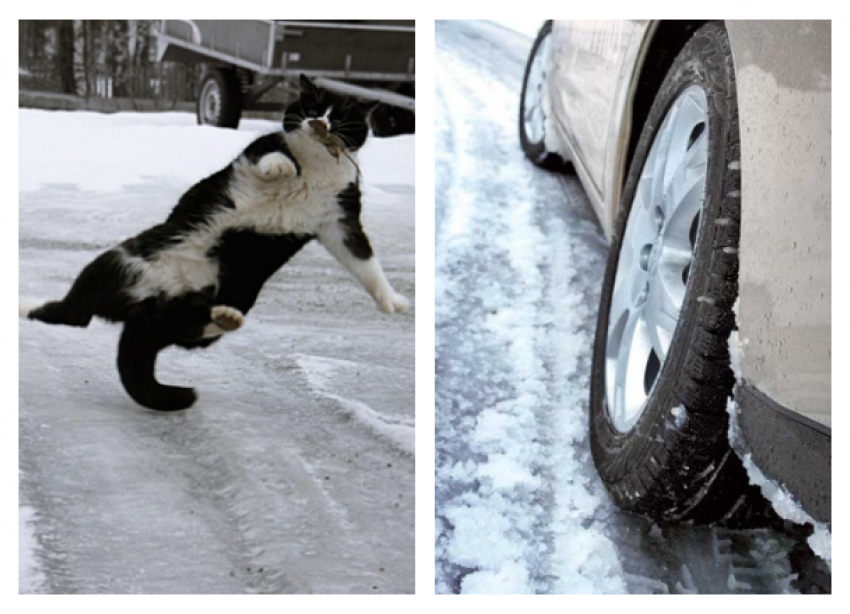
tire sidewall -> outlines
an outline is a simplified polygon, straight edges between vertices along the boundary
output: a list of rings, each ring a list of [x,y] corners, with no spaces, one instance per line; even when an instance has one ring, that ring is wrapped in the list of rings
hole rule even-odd
[[[682,403],[678,389],[682,380],[687,352],[693,341],[700,306],[698,298],[706,293],[715,241],[716,221],[721,215],[727,195],[730,131],[737,128],[737,113],[734,107],[734,79],[731,63],[711,66],[704,56],[718,47],[728,50],[728,41],[721,25],[710,24],[699,31],[676,59],[658,93],[642,132],[623,193],[621,209],[613,237],[602,290],[594,349],[590,404],[591,448],[598,471],[620,506],[639,509],[641,504],[625,495],[633,489],[636,472],[652,460],[670,455],[672,446],[697,434],[690,431],[699,426],[701,416],[725,416],[725,402],[719,404],[715,398],[686,405],[689,418],[681,429],[670,432],[674,419],[671,411]],[[667,356],[643,413],[630,432],[621,433],[613,426],[606,407],[605,388],[605,360],[610,304],[621,244],[641,172],[653,142],[670,108],[681,93],[692,84],[701,87],[706,94],[709,138],[705,197],[686,291],[679,319]],[[712,449],[721,452],[727,444],[724,433],[717,433],[706,440],[704,431],[698,444],[707,453],[699,456],[710,459]],[[697,475],[706,468],[692,462],[683,469]],[[718,36],[722,36],[725,44],[718,41]]]

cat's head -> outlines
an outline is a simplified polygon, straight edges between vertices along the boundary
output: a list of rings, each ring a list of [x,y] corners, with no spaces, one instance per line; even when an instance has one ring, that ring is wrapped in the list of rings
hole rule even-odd
[[[329,132],[339,137],[350,151],[355,151],[364,145],[369,132],[368,116],[379,104],[374,101],[363,101],[334,93],[319,87],[302,74],[300,78],[300,98],[286,107],[283,119],[283,130],[288,133],[298,130],[311,131],[308,121],[325,119]]]

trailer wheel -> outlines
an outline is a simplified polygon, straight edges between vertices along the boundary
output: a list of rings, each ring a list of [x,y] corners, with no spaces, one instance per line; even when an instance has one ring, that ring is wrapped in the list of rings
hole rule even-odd
[[[217,68],[208,71],[202,80],[197,99],[197,118],[198,124],[237,129],[240,120],[242,108],[242,100],[240,84],[233,69]]]

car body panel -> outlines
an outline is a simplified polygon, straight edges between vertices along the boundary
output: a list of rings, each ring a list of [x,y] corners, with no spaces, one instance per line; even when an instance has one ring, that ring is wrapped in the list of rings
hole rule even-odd
[[[740,131],[742,143],[742,212],[740,266],[739,335],[747,341],[742,365],[744,378],[781,405],[826,426],[830,426],[830,165],[830,86],[830,22],[726,21],[737,74]],[[620,194],[625,178],[633,99],[643,63],[658,26],[658,21],[553,22],[551,70],[549,74],[550,110],[547,145],[573,163],[606,235],[609,239],[620,207]]]
[[[746,339],[742,362],[743,378],[778,403],[824,425],[830,427],[831,321],[831,32],[830,21],[728,21],[727,25],[736,69],[741,130],[742,209],[738,322],[740,339]]]
[[[591,202],[601,222],[606,236],[610,238],[618,207],[610,204],[618,204],[623,181],[622,139],[628,134],[630,116],[626,111],[635,69],[651,22],[644,20],[625,21],[588,21],[554,22],[550,88],[553,127],[560,138],[556,140],[559,155],[573,161],[591,198]]]

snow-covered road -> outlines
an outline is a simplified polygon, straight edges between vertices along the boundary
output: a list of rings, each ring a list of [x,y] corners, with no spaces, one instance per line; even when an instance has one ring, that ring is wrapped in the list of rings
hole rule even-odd
[[[366,292],[319,245],[311,244],[269,281],[243,328],[205,351],[166,350],[157,366],[161,381],[196,387],[200,400],[188,411],[161,415],[133,404],[120,385],[115,365],[119,328],[99,321],[82,330],[21,320],[19,331],[20,387],[20,591],[46,593],[413,593],[414,582],[414,314],[382,315]],[[107,115],[20,110],[20,295],[47,299],[61,297],[80,269],[98,253],[166,217],[186,187],[228,163],[254,137],[277,128],[273,122],[244,120],[239,132],[196,126],[194,116],[180,113]],[[395,290],[414,300],[414,136],[370,140],[360,157],[365,182],[363,223]]]
[[[661,528],[615,509],[595,473],[586,440],[589,361],[607,245],[577,179],[548,174],[532,166],[521,154],[516,131],[521,78],[532,40],[491,23],[437,22],[436,29],[436,459],[436,592],[444,593],[644,593],[792,592],[789,557],[790,539],[768,530],[730,531],[721,529]]]

